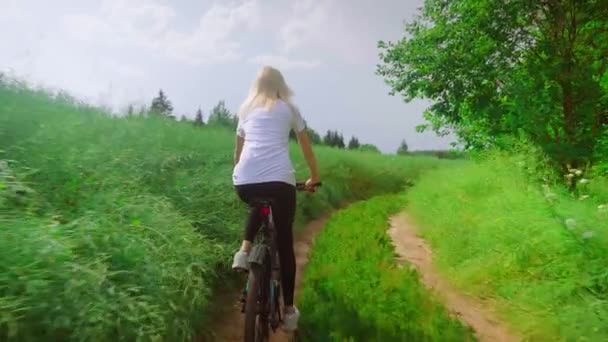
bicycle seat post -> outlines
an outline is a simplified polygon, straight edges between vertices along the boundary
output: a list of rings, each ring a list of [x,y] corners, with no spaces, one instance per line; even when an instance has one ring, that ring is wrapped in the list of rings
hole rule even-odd
[[[253,203],[258,207],[263,219],[262,227],[265,241],[270,249],[271,257],[271,278],[278,281],[280,280],[279,263],[278,253],[276,243],[276,232],[273,219],[272,210],[272,199],[256,199]]]

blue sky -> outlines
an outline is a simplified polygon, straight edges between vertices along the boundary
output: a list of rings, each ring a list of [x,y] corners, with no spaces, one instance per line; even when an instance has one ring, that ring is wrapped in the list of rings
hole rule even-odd
[[[423,122],[422,113],[429,103],[424,100],[406,104],[398,97],[388,96],[389,89],[375,73],[378,57],[377,40],[398,40],[403,34],[403,21],[412,19],[423,0],[317,0],[280,1],[276,0],[207,1],[173,0],[112,0],[90,1],[58,0],[48,2],[29,0],[0,0],[0,40],[4,42],[0,58],[0,69],[44,86],[64,89],[78,97],[120,110],[131,104],[147,104],[161,87],[174,104],[175,114],[193,117],[199,105],[205,112],[221,99],[234,111],[243,99],[259,66],[267,63],[281,69],[296,94],[294,99],[311,127],[321,132],[331,129],[339,129],[347,139],[353,134],[362,141],[375,144],[386,152],[394,152],[402,139],[406,139],[411,149],[435,149],[448,147],[452,138],[440,138],[431,133],[415,133],[415,126]]]

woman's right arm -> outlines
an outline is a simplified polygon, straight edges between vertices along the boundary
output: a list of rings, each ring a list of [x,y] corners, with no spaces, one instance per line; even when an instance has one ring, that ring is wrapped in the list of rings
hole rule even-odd
[[[296,134],[298,141],[308,165],[310,170],[311,175],[306,183],[307,187],[311,188],[315,185],[320,182],[320,175],[318,170],[317,163],[315,156],[313,152],[309,137],[306,129],[302,130]]]
[[[233,158],[233,165],[236,166],[239,162],[243,147],[244,143],[244,138],[236,134],[235,147]]]

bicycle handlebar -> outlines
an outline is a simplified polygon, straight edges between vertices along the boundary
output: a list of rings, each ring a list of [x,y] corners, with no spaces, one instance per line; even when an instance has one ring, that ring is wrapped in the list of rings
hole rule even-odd
[[[304,182],[300,182],[296,183],[296,189],[299,191],[309,191],[306,187],[306,183]],[[312,185],[312,190],[310,191],[314,192],[318,187],[322,186],[322,182],[319,182]]]

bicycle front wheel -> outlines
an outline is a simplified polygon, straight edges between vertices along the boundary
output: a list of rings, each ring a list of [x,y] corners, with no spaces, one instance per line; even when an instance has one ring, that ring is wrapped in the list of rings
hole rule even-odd
[[[269,338],[268,306],[269,288],[269,274],[262,265],[252,264],[249,271],[248,288],[245,309],[245,342],[266,342]]]

